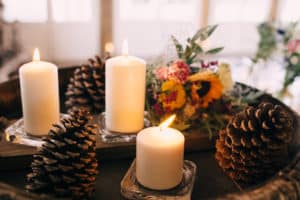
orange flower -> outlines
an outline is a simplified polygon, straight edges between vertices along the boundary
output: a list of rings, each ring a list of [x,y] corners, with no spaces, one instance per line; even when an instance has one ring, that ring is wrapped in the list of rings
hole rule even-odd
[[[221,81],[217,75],[213,72],[209,71],[204,71],[206,72],[200,72],[189,77],[189,82],[190,80],[192,84],[191,87],[191,95],[193,103],[197,105],[198,108],[204,108],[208,107],[209,104],[215,100],[220,99],[222,95],[223,87]]]
[[[172,80],[170,80],[163,83],[161,89],[162,93],[159,96],[159,100],[162,104],[164,109],[168,111],[173,111],[173,110],[181,108],[184,104],[186,99],[186,96],[184,88],[183,85]]]

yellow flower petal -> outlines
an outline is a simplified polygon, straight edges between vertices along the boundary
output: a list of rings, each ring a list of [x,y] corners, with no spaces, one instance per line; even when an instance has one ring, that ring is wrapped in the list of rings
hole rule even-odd
[[[162,84],[161,90],[163,93],[159,95],[159,100],[162,104],[164,108],[167,108],[171,110],[171,111],[177,109],[181,108],[185,103],[186,99],[186,95],[185,90],[182,84],[178,83],[174,81],[170,80],[171,81],[167,81]],[[170,100],[167,99],[171,97],[169,95],[173,93],[174,91],[176,94],[175,99],[170,101]]]
[[[192,100],[196,103],[199,108],[206,108],[213,101],[218,99],[222,97],[223,86],[220,79],[219,78],[214,72],[210,71],[204,71],[193,75],[189,77],[189,81],[193,83],[191,87],[191,94]],[[203,82],[209,83],[209,87],[207,93],[200,96],[199,94],[199,90],[201,90],[202,84]]]
[[[192,82],[200,80],[204,80],[211,76],[216,76],[214,72],[212,71],[206,70],[208,71],[205,71],[199,72],[188,77],[188,80]]]

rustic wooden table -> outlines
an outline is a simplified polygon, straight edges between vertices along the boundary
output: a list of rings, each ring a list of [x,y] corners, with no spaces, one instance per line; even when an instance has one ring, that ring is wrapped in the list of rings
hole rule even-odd
[[[197,174],[193,192],[192,195],[192,199],[198,200],[199,199],[205,199],[214,198],[226,194],[239,191],[235,184],[226,176],[223,173],[215,161],[213,152],[196,152],[192,153],[185,154],[185,159],[190,160],[195,162],[197,166]],[[97,178],[96,187],[96,191],[94,199],[101,199],[112,200],[123,199],[120,193],[120,183],[122,179],[129,167],[133,159],[133,158],[120,159],[114,160],[102,160],[100,155],[98,156],[99,164],[99,174]],[[14,186],[24,190],[25,180],[25,176],[28,170],[24,169],[22,170],[9,170],[0,172],[0,178],[1,182],[7,183]]]
[[[272,199],[279,199],[300,200],[299,186],[300,182],[300,153],[299,149],[300,145],[300,131],[299,115],[294,115],[297,119],[297,127],[295,131],[295,137],[292,146],[291,156],[292,160],[288,166],[271,179],[267,180],[264,184],[251,187],[244,187],[245,191],[241,191],[237,185],[224,174],[218,166],[214,158],[213,141],[208,139],[207,135],[196,133],[186,135],[186,152],[185,159],[196,162],[197,170],[196,179],[192,195],[192,199],[213,199],[222,196],[221,199],[232,200],[244,200],[253,199],[257,200]],[[15,199],[19,200],[38,199],[53,199],[52,197],[38,196],[32,194],[26,193],[24,189],[25,183],[25,177],[32,159],[32,155],[36,152],[35,148],[26,146],[13,144],[1,141],[0,144],[0,199]],[[96,184],[96,191],[94,199],[122,199],[120,192],[120,183],[134,158],[135,148],[135,144],[111,145],[102,143],[97,140],[97,153],[99,164],[99,173]],[[18,79],[0,84],[0,116],[17,119],[21,117],[21,106]],[[60,82],[61,102],[64,102],[64,92],[69,79],[73,72],[74,68],[60,70]],[[261,98],[280,104],[280,102],[267,95]],[[64,111],[63,104],[61,104],[62,111]],[[235,194],[240,191],[241,193]]]

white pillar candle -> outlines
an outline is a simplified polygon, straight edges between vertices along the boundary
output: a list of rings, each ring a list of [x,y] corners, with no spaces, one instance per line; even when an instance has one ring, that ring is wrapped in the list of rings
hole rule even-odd
[[[57,67],[53,64],[46,62],[40,61],[38,49],[35,50],[32,62],[22,65],[19,71],[21,94],[23,115],[24,123],[24,127],[26,132],[32,135],[38,136],[47,135],[53,123],[59,122],[59,95],[58,78],[58,74]]]
[[[106,90],[105,88],[106,95],[105,99],[106,105],[106,125],[109,130],[122,133],[130,133],[137,132],[143,128],[144,124],[145,89],[146,85],[146,62],[139,58],[132,56],[128,56],[128,48],[127,43],[123,43],[123,55],[112,58],[106,61]]]
[[[158,190],[164,190],[173,188],[181,182],[183,173],[184,142],[184,137],[182,133],[175,129],[161,126],[159,127],[152,127],[145,129],[138,133],[137,138],[136,145],[136,176],[139,183],[148,188]]]

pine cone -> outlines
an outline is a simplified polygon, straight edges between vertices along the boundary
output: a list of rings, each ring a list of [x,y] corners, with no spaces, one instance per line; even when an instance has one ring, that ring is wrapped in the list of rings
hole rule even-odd
[[[89,59],[89,65],[83,65],[79,68],[74,71],[74,76],[70,80],[66,93],[65,92],[66,98],[65,105],[69,113],[74,110],[82,108],[90,112],[100,113],[100,112],[104,111],[105,103],[105,59],[104,61],[98,56],[96,56],[95,59]]]
[[[49,137],[43,139],[45,143],[42,146],[38,154],[34,155],[33,161],[31,164],[31,171],[27,176],[27,182],[26,189],[32,192],[41,193],[54,194],[59,197],[71,197],[74,199],[86,199],[90,198],[94,190],[95,179],[98,172],[97,168],[98,166],[96,156],[96,152],[95,125],[87,125],[89,119],[87,111],[80,110],[72,112],[70,118],[63,119],[60,123],[53,125],[52,129],[49,132]]]
[[[6,118],[2,116],[0,116],[0,132],[3,132],[9,124],[9,120]]]
[[[282,106],[276,105],[269,103],[262,103],[257,107],[248,107],[243,111],[235,115],[227,125],[225,129],[220,131],[216,144],[216,154],[215,156],[221,168],[234,180],[247,183],[255,183],[263,180],[273,175],[286,164],[288,152],[288,146],[293,137],[293,117],[285,111]]]

